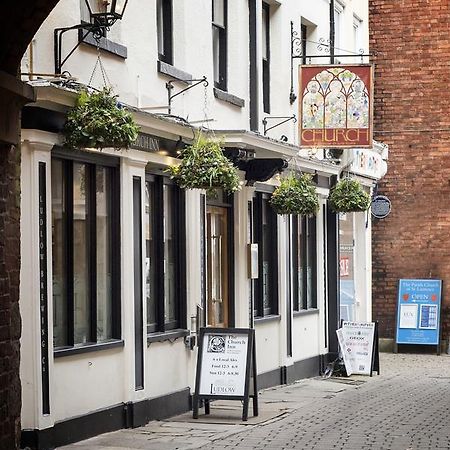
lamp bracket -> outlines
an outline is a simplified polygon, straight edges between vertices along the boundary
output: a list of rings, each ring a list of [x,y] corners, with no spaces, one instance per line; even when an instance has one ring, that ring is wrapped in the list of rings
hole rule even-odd
[[[101,38],[105,36],[105,32],[109,30],[109,26],[103,25],[96,21],[92,23],[83,23],[69,27],[59,28],[54,29],[54,50],[55,70],[55,74],[60,75],[62,72],[62,67],[79,46],[83,42],[84,42],[88,35],[92,34],[93,38],[98,42]],[[62,40],[65,33],[72,30],[79,30],[83,30],[83,32],[77,43],[67,55],[63,60],[62,58]]]

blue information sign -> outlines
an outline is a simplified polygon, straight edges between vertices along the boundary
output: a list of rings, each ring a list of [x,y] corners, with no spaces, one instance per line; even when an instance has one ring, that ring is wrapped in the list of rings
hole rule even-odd
[[[442,281],[427,279],[423,280],[409,279],[401,279],[399,282],[397,316],[397,327],[396,340],[397,344],[414,344],[439,345],[440,327],[441,291]]]

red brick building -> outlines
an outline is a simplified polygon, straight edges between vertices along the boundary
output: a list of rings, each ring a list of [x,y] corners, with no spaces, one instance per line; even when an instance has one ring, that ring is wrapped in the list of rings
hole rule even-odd
[[[450,329],[450,300],[449,295],[450,271],[450,92],[448,88],[450,79],[450,6],[448,0],[419,0],[412,2],[400,2],[396,0],[370,0],[370,41],[371,51],[377,53],[373,60],[375,67],[375,138],[389,145],[389,170],[379,186],[379,193],[388,196],[392,202],[392,212],[386,219],[373,222],[373,317],[380,322],[380,336],[388,338],[395,338],[395,326],[397,283],[400,278],[437,278],[443,280],[443,304],[442,315],[443,337],[447,339]]]

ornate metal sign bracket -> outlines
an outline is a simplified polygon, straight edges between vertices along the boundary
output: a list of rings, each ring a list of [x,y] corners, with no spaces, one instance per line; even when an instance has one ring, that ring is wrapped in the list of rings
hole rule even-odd
[[[304,64],[312,64],[312,58],[331,58],[330,51],[330,41],[323,38],[320,38],[318,42],[314,42],[317,46],[317,50],[320,52],[324,52],[327,54],[303,54],[302,44],[304,40],[294,29],[294,24],[291,20],[291,78],[290,99],[290,103],[293,104],[297,98],[297,96],[294,91],[294,59],[302,59]],[[347,51],[350,53],[344,54],[334,54],[333,58],[353,58],[357,57],[361,58],[361,63],[364,63],[363,58],[368,57],[375,56],[375,53],[364,53],[364,49],[360,49],[358,53]]]

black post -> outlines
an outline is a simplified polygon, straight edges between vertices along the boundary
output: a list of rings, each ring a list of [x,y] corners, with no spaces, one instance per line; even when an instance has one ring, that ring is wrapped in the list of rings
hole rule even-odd
[[[330,0],[330,27],[329,42],[330,48],[329,46],[330,52],[330,64],[334,64],[335,62],[335,57],[334,59],[335,51],[335,20],[334,18],[335,4],[334,0]]]
[[[339,229],[338,216],[327,206],[327,242],[328,280],[328,324],[329,346],[329,352],[334,360],[339,351],[336,331],[339,327],[340,319],[340,315],[339,306],[340,302],[339,281]]]
[[[250,66],[249,70],[250,80],[250,130],[254,131],[258,131],[259,127],[259,113],[258,78],[257,43],[258,28],[257,25],[257,0],[248,0],[249,8],[249,44]]]

